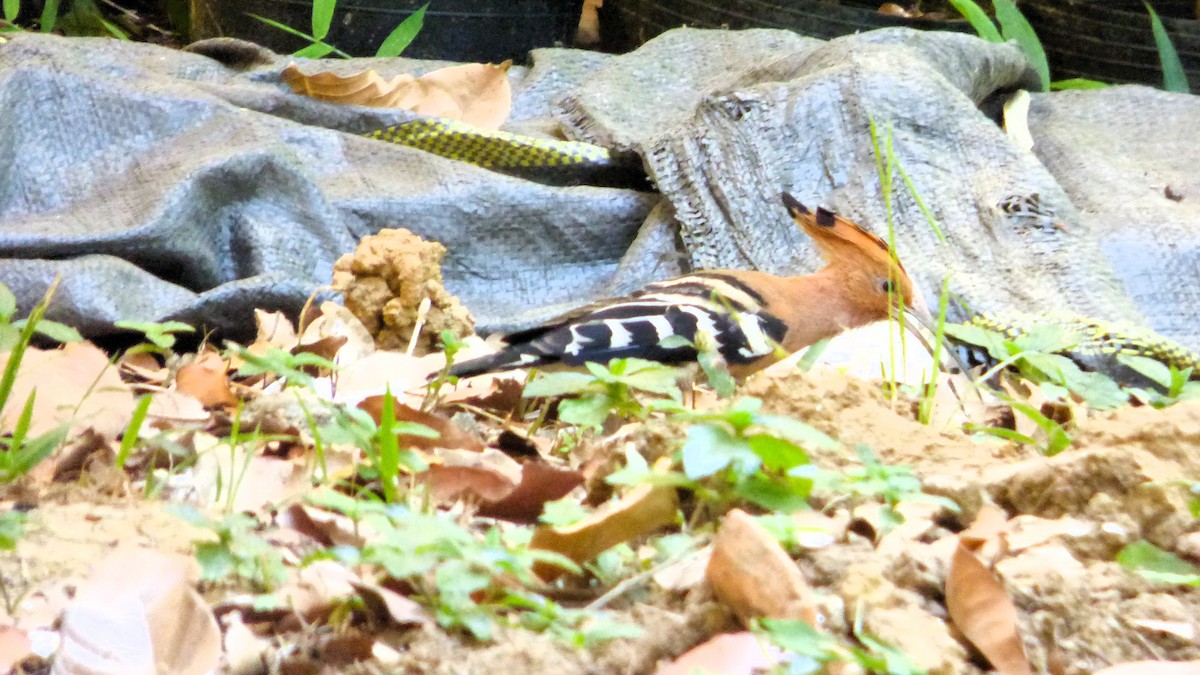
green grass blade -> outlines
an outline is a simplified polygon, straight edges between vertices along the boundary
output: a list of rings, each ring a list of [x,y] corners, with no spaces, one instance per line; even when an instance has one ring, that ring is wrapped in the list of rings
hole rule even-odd
[[[335,48],[333,46],[323,42],[316,42],[293,53],[293,56],[305,58],[319,59],[333,52]]]
[[[4,19],[9,22],[14,22],[16,19],[21,7],[21,0],[3,0],[3,11]]]
[[[103,28],[111,34],[115,38],[123,40],[130,40],[129,36],[117,26],[111,22],[101,17],[99,20]]]
[[[318,41],[323,40],[327,35],[332,22],[334,11],[336,7],[336,0],[314,0],[312,10],[311,18],[312,36]]]
[[[1048,61],[1041,42],[1032,27],[1018,9],[1012,0],[993,0],[997,18],[1001,26],[1001,31],[1004,38],[1015,40],[1033,65],[1041,81],[1041,91],[1048,91],[1050,80]]]
[[[33,308],[30,314],[26,319],[17,342],[9,354],[3,373],[0,377],[0,413],[5,408],[14,385],[18,370],[25,351],[38,325],[45,313],[59,282],[57,277],[51,284],[41,302]]]
[[[44,33],[49,33],[53,31],[57,22],[60,0],[46,0],[40,19],[40,30]]]
[[[423,22],[428,3],[417,10],[394,29],[381,44],[377,51],[376,56],[383,57],[395,57],[402,53],[411,43],[423,27]]]
[[[395,402],[389,388],[385,393],[382,405],[379,427],[379,461],[378,468],[385,499],[388,503],[394,503],[397,498],[397,482],[399,471],[399,458],[400,452],[396,429],[397,423],[395,415]]]
[[[1180,93],[1190,93],[1189,85],[1186,74],[1174,45],[1161,20],[1155,11],[1149,4],[1144,2],[1150,17],[1153,33],[1158,52],[1163,74],[1164,90]]]
[[[7,286],[0,284],[0,322],[9,322],[16,313],[17,307],[15,296]]]
[[[321,42],[313,36],[302,32],[284,24],[253,13],[248,13],[248,15],[268,25],[310,42],[323,45],[331,50],[325,53],[334,53],[344,58],[351,58],[348,54],[331,46]],[[305,50],[303,49],[293,55],[298,55]]]
[[[1111,84],[1084,78],[1070,78],[1072,79],[1053,81],[1050,85],[1050,90],[1092,90],[1109,88]]]
[[[131,452],[139,437],[139,433],[153,398],[151,395],[144,395],[139,400],[132,415],[131,419],[122,437],[122,441],[115,459],[115,464],[118,469],[123,469]]]
[[[967,19],[979,36],[987,41],[999,43],[1004,41],[992,20],[980,6],[973,0],[950,0],[950,2],[963,17]]]

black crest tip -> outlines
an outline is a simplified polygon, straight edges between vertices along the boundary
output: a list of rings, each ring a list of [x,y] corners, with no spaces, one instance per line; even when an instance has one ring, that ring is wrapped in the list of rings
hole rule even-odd
[[[809,209],[800,202],[788,192],[782,192],[781,194],[782,202],[789,212],[795,215],[807,215],[810,213]]]
[[[822,207],[818,207],[815,218],[817,225],[827,228],[835,227],[836,217],[834,213]]]

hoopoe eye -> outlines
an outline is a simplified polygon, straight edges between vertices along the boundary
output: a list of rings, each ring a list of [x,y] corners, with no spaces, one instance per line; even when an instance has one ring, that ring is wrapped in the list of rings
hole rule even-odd
[[[894,281],[890,279],[881,279],[878,284],[878,289],[880,293],[890,295],[895,293],[896,289]]]

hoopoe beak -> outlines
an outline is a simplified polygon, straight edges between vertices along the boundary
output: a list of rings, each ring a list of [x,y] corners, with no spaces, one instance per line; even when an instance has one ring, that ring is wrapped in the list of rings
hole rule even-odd
[[[930,336],[937,336],[937,322],[930,312],[919,294],[914,294],[911,305],[905,308],[905,314],[914,321],[905,323],[905,325],[931,356],[935,353],[924,334],[916,327],[919,325],[927,330]],[[957,349],[943,337],[943,354],[949,356],[955,367],[965,376],[970,377],[970,369],[963,361]],[[937,367],[945,367],[940,362]]]

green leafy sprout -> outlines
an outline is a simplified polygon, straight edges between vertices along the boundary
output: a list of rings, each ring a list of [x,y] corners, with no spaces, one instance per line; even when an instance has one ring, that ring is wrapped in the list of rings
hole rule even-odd
[[[351,58],[349,54],[324,41],[330,29],[337,6],[337,0],[313,0],[311,19],[311,33],[307,33],[277,21],[254,14],[249,15],[270,26],[306,40],[312,43],[294,53],[294,56],[306,58],[319,58],[332,54],[345,58]],[[380,45],[376,53],[376,57],[395,57],[400,55],[418,35],[423,26],[425,14],[428,7],[428,3],[419,8],[393,29]]]
[[[680,373],[678,369],[655,362],[633,358],[612,360],[607,366],[589,362],[585,364],[588,372],[568,372],[544,373],[529,382],[524,389],[524,397],[551,397],[574,396],[559,402],[558,418],[565,423],[588,428],[600,428],[611,415],[626,418],[644,419],[653,410],[681,410],[682,393],[677,382]],[[646,393],[655,397],[643,403],[642,399]]]

